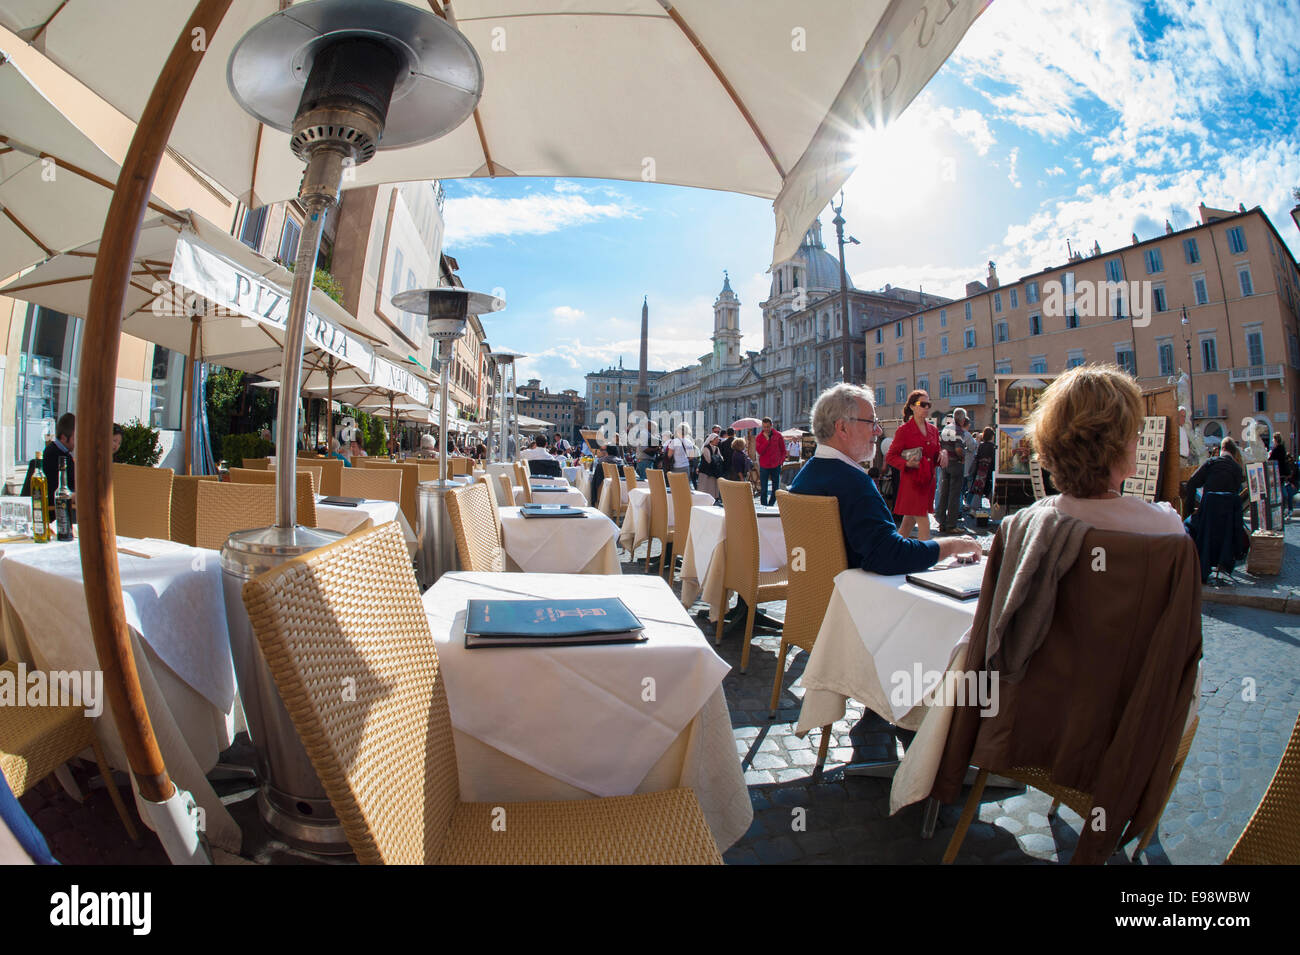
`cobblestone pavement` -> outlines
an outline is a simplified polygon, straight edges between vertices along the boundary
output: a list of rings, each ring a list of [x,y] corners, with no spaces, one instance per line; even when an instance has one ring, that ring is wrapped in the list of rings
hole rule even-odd
[[[783,604],[771,603],[761,608],[777,625],[758,626],[748,674],[738,672],[743,626],[728,629],[717,652],[734,667],[723,683],[755,816],[752,827],[724,856],[728,863],[939,863],[960,812],[959,804],[941,808],[935,835],[927,841],[920,836],[922,811],[919,804],[888,817],[888,779],[844,775],[846,763],[890,759],[896,748],[886,723],[850,700],[846,719],[834,725],[824,775],[814,780],[818,731],[801,740],[793,735],[802,693],[796,684],[807,657],[790,650],[776,720],[767,718]],[[1245,825],[1270,781],[1300,710],[1300,616],[1247,607],[1206,604],[1203,613],[1204,662],[1199,729],[1189,758],[1144,861],[1148,864],[1220,863]],[[1067,862],[1082,822],[1065,807],[1056,819],[1047,818],[1050,798],[1034,790],[989,788],[963,845],[959,862],[1012,863]],[[129,842],[102,787],[91,791],[83,805],[75,802],[50,782],[23,796],[23,804],[45,834],[57,859],[72,864],[158,864],[167,861],[155,837],[146,832],[138,845]],[[258,822],[246,784],[233,779],[216,785],[245,832],[244,858],[261,863],[298,864],[318,861],[271,839]],[[1300,584],[1293,554],[1276,586]],[[229,762],[252,762],[245,742],[226,755]],[[698,602],[692,611],[711,643],[714,632]],[[1300,525],[1287,528],[1288,552],[1300,542]],[[623,573],[643,573],[644,547],[639,562],[625,561]]]

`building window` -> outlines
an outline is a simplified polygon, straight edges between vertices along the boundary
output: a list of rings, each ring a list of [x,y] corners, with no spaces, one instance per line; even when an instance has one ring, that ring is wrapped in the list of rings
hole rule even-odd
[[[1027,283],[1026,287],[1026,301],[1029,305],[1039,302],[1039,293],[1038,284],[1036,281]]]
[[[1040,355],[1038,356],[1032,356],[1030,360],[1030,372],[1034,374],[1045,374],[1047,370],[1046,356]]]
[[[966,302],[964,306],[964,315],[966,321],[972,321],[972,306],[970,302]]]
[[[941,309],[939,315],[940,313],[940,327],[947,327],[947,320],[946,309]]]
[[[1262,343],[1262,332],[1258,330],[1247,331],[1248,364],[1252,366],[1258,366],[1264,364],[1264,355]]]
[[[968,349],[976,347],[976,343],[975,328],[966,328],[964,335],[964,347]]]
[[[1029,330],[1031,336],[1041,335],[1041,316],[1038,314],[1031,314],[1029,317]]]
[[[81,352],[83,320],[41,307],[28,305],[21,352],[17,369],[15,464],[25,466],[53,435],[58,417],[68,411],[75,411]]]
[[[1161,252],[1158,248],[1153,248],[1145,251],[1144,256],[1147,274],[1155,274],[1163,271],[1163,264]]]
[[[1002,309],[1002,298],[1000,292],[996,292],[994,295],[994,304],[995,312],[1001,313]]]
[[[1012,374],[1012,364],[1010,360],[999,360],[996,367],[996,374]]]
[[[1068,354],[1066,365],[1067,369],[1084,364],[1084,357],[1082,349],[1071,349]]]
[[[1195,278],[1193,282],[1194,288],[1195,304],[1200,305],[1208,304],[1208,294],[1206,281],[1204,277],[1200,276]]]
[[[883,343],[883,328],[877,328],[875,332],[875,340],[877,344]]]
[[[1211,336],[1206,336],[1201,338],[1202,363],[1204,372],[1218,371],[1217,358],[1217,343],[1215,337]]]
[[[1108,282],[1117,282],[1121,281],[1121,268],[1119,259],[1111,259],[1106,262],[1106,274]]]
[[[896,338],[903,338],[903,323],[899,320],[896,324]]]
[[[1070,314],[1066,316],[1066,327],[1070,329],[1078,328],[1079,324],[1079,320],[1077,311],[1071,310]]]
[[[1166,341],[1158,344],[1157,348],[1158,352],[1159,372],[1161,375],[1170,376],[1174,374],[1174,370],[1173,347],[1171,342]]]
[[[916,386],[918,390],[922,390],[929,393],[929,381],[928,376],[922,376],[918,378]]]
[[[1014,309],[1018,307],[1018,290],[1014,287],[1009,290],[1009,300],[1010,308]]]
[[[941,354],[949,354],[948,339],[948,335],[940,335],[940,344]]]
[[[918,315],[917,320],[917,333],[924,333],[924,315]]]
[[[1152,293],[1155,312],[1164,312],[1168,309],[1164,285],[1153,287]]]
[[[246,209],[240,229],[239,240],[256,251],[260,248],[268,211],[268,206],[263,206],[257,209]]]
[[[904,359],[904,347],[901,345],[897,345],[897,361],[901,363]]]
[[[1185,256],[1185,260],[1187,264],[1196,264],[1200,262],[1199,252],[1196,238],[1191,237],[1183,240],[1183,248]]]
[[[1249,296],[1254,294],[1253,285],[1250,271],[1248,267],[1243,267],[1238,269],[1238,277],[1242,296]]]
[[[996,326],[996,342],[1003,343],[1009,341],[1009,324],[1005,321],[999,321]]]
[[[290,217],[286,217],[279,246],[278,257],[282,263],[288,264],[296,262],[300,234],[301,230],[298,224]]]
[[[883,356],[883,352],[875,352],[875,367],[879,368],[883,367],[884,361]]]
[[[1263,390],[1258,390],[1254,392],[1254,410],[1258,413],[1267,411],[1267,392]]]
[[[966,367],[965,372],[966,381],[973,381],[977,379],[978,375],[978,365],[971,365]]]
[[[940,376],[940,397],[949,397],[951,392],[951,375],[946,373]]]
[[[1232,254],[1241,254],[1247,252],[1247,246],[1243,231],[1240,227],[1234,227],[1227,230],[1227,236],[1229,249]]]
[[[900,382],[896,384],[895,399],[895,403],[901,405],[905,401],[906,393],[906,388],[905,383]]]
[[[1123,292],[1120,288],[1112,289],[1111,296],[1111,312],[1113,320],[1120,320],[1125,318],[1125,306]]]
[[[927,342],[922,340],[918,345],[918,358],[925,358],[926,354]]]
[[[1116,363],[1123,370],[1136,377],[1136,363],[1134,353],[1129,345],[1116,346]]]
[[[875,399],[877,405],[885,405],[886,392],[884,386],[877,386],[875,389]]]
[[[1206,400],[1205,413],[1207,417],[1217,417],[1219,412],[1218,405],[1217,394],[1206,394]]]

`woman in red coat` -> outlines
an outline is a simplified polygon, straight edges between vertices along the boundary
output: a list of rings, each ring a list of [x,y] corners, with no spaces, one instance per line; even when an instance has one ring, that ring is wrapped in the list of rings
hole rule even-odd
[[[915,525],[920,540],[928,540],[930,536],[929,515],[932,511],[936,489],[937,469],[945,466],[947,457],[940,445],[938,429],[926,419],[932,404],[926,391],[916,390],[909,395],[904,412],[904,423],[895,434],[885,461],[901,473],[894,513],[902,517],[899,527],[900,536],[908,537]],[[916,453],[904,455],[910,449],[919,449],[919,458]]]

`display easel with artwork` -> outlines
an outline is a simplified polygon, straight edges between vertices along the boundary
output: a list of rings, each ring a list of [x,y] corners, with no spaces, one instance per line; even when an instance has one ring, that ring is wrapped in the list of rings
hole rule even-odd
[[[1168,431],[1169,419],[1162,416],[1150,416],[1143,419],[1142,430],[1139,436],[1137,454],[1137,471],[1135,475],[1125,479],[1122,493],[1126,496],[1137,496],[1149,502],[1156,501],[1160,492],[1165,459],[1168,452]]]

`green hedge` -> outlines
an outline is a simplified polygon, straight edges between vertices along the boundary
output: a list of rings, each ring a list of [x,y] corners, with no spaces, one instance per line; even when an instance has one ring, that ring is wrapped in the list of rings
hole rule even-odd
[[[144,424],[137,418],[123,426],[122,444],[114,456],[114,462],[149,467],[155,467],[162,456],[159,431]]]
[[[229,467],[241,467],[245,458],[252,458],[269,457],[274,451],[274,446],[271,442],[263,440],[257,432],[250,434],[230,434],[225,437],[222,444],[222,456]]]

